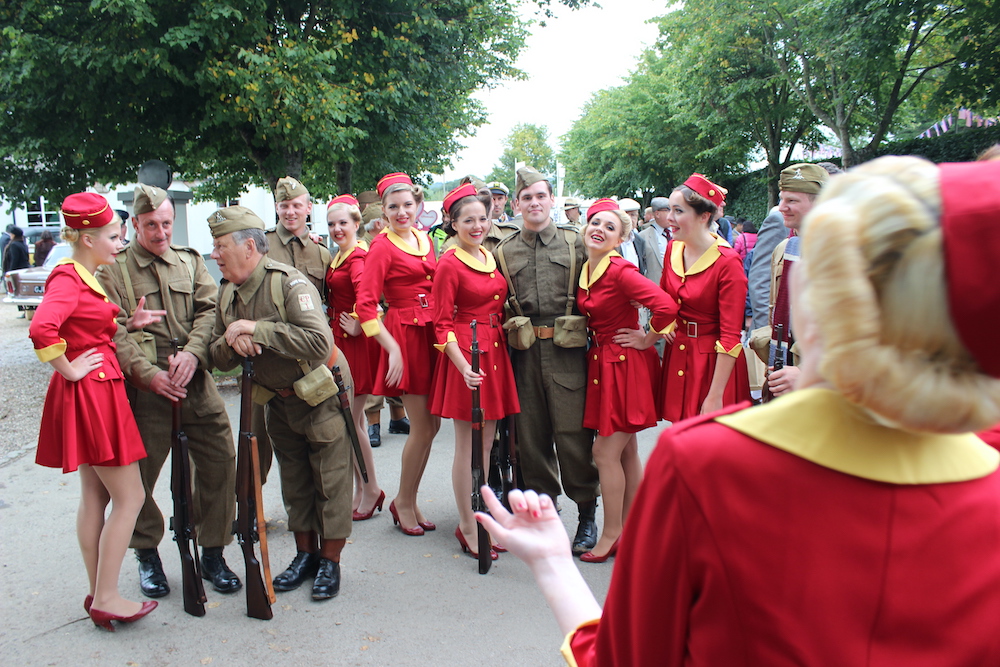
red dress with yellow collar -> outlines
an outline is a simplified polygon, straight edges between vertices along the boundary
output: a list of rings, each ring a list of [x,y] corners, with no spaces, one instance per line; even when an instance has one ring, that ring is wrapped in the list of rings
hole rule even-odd
[[[723,393],[723,406],[750,399],[748,371],[741,343],[741,337],[747,289],[747,281],[739,256],[733,249],[718,243],[714,244],[690,267],[683,267],[683,242],[671,241],[667,247],[660,287],[680,306],[674,342],[665,348],[659,390],[660,417],[671,422],[699,415],[710,388],[719,355],[727,354],[735,358],[736,362]]]
[[[483,264],[460,248],[452,247],[441,256],[434,282],[436,348],[442,352],[438,356],[430,404],[430,412],[441,417],[471,421],[471,392],[458,369],[443,350],[447,342],[455,341],[471,364],[471,321],[477,320],[477,339],[481,353],[480,366],[485,375],[480,391],[480,402],[485,420],[496,420],[521,411],[502,324],[504,320],[503,306],[508,292],[506,281],[497,268],[493,254],[487,253]]]
[[[378,367],[380,346],[362,333],[354,337],[344,331],[339,322],[341,313],[353,314],[367,255],[367,250],[358,244],[343,258],[339,252],[327,270],[326,280],[328,300],[328,315],[335,342],[346,358],[350,367],[356,396],[373,394],[376,372]]]
[[[659,359],[653,347],[644,350],[622,347],[612,341],[618,329],[639,329],[638,312],[631,302],[639,302],[653,311],[652,326],[655,330],[664,330],[676,318],[677,306],[657,285],[641,274],[633,264],[614,253],[604,258],[593,271],[588,260],[581,273],[577,301],[580,312],[588,316],[591,346],[588,351],[588,375],[586,405],[583,426],[597,430],[599,435],[607,436],[616,432],[635,433],[656,425],[659,416],[655,390],[659,374]]]
[[[36,312],[28,331],[39,359],[46,362],[65,354],[69,362],[94,347],[102,356],[102,365],[77,382],[71,382],[57,372],[53,373],[45,399],[35,462],[43,466],[62,468],[65,473],[75,471],[79,465],[123,466],[145,457],[146,453],[125,392],[125,381],[116,356],[116,346],[113,339],[117,330],[116,316],[120,308],[109,300],[94,276],[81,265],[69,260],[55,267],[46,282],[44,299]]]

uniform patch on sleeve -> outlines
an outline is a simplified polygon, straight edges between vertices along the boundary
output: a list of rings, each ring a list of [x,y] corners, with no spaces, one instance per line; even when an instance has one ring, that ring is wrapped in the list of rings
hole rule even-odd
[[[300,278],[294,280],[289,283],[288,283],[287,287],[290,288],[296,285],[301,284],[308,284],[306,280]]]
[[[307,293],[298,295],[298,300],[299,306],[301,311],[309,311],[315,308],[311,295]]]

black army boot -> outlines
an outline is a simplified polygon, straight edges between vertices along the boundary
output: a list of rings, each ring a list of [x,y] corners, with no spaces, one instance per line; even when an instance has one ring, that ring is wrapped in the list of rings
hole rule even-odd
[[[158,598],[168,595],[170,590],[157,549],[135,549],[135,555],[138,562],[138,566],[140,589],[145,596],[152,598]]]
[[[242,584],[238,577],[228,566],[223,555],[223,547],[204,547],[202,552],[201,565],[202,578],[212,582],[214,590],[221,593],[232,593],[242,589]]]
[[[329,599],[334,597],[339,594],[341,580],[340,563],[324,558],[320,558],[318,565],[313,587],[312,592],[312,599],[318,601]]]
[[[572,545],[572,551],[575,556],[584,553],[593,549],[597,542],[598,538],[598,529],[596,523],[596,519],[597,499],[582,503],[578,503],[579,517],[579,524]]]

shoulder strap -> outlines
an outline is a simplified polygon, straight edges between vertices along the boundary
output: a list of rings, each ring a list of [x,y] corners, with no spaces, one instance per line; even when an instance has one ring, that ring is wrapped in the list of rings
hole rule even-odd
[[[137,302],[127,263],[127,250],[117,254],[115,259],[119,266],[122,274],[122,278],[124,283],[130,308],[129,315],[133,314],[137,308]]]
[[[516,235],[516,232],[507,237],[498,244],[496,248],[497,257],[503,274],[507,283],[509,292],[508,303],[517,316],[523,316],[523,312],[519,303],[516,297],[516,292],[510,276],[504,254],[503,247],[506,241]]]
[[[279,313],[282,322],[286,321],[286,310],[284,304],[284,299],[280,277],[274,275],[281,272],[269,272],[271,297],[273,302]]]
[[[569,230],[564,229],[564,236],[569,246],[570,258],[570,268],[568,284],[566,310],[565,316],[571,315],[575,302],[575,288],[577,281],[575,278],[576,270],[576,263],[575,238]]]
[[[195,252],[188,248],[184,248],[184,252],[176,252],[181,261],[188,269],[191,278],[193,290],[197,292],[197,285],[195,279],[195,266],[193,260],[188,255],[189,252]]]

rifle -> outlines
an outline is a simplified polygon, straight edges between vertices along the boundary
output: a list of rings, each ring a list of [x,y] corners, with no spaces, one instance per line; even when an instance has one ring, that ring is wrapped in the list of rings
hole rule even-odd
[[[340,403],[340,410],[346,423],[347,433],[350,439],[359,470],[364,482],[367,484],[369,480],[368,474],[362,453],[359,439],[352,413],[348,393],[342,377],[339,365],[332,366],[332,373],[338,389],[337,393]]]
[[[774,330],[776,343],[770,344],[769,357],[769,367],[773,368],[773,371],[777,371],[783,368],[785,358],[782,348],[784,341],[784,329],[783,325],[779,324],[774,326]],[[769,402],[775,398],[770,389],[767,380],[767,376],[762,387],[762,402]]]
[[[237,517],[234,523],[234,531],[241,546],[246,566],[247,616],[269,621],[273,616],[271,606],[276,600],[271,581],[260,476],[260,466],[257,439],[252,430],[252,419],[253,409],[252,394],[254,373],[252,360],[247,356],[243,361],[243,370],[241,386],[241,408],[237,458]],[[261,561],[257,560],[254,550],[254,541],[260,541]]]
[[[179,549],[181,562],[184,609],[188,614],[199,617],[204,616],[206,612],[204,605],[207,599],[202,579],[196,532],[191,516],[192,500],[191,478],[187,436],[183,430],[181,419],[181,400],[172,401],[172,416],[171,447],[172,453],[171,486],[173,502],[173,516],[168,523]],[[174,358],[181,349],[177,337],[170,340]]]
[[[485,512],[486,508],[481,489],[484,483],[483,431],[484,425],[484,420],[480,402],[480,388],[472,388],[472,413],[471,417],[472,439],[472,511],[477,512]],[[477,521],[478,553],[479,573],[485,575],[490,569],[492,563],[490,538],[488,533],[483,525]],[[471,323],[472,338],[471,353],[471,365],[474,373],[480,373],[480,350],[477,337],[477,323],[474,319]]]

